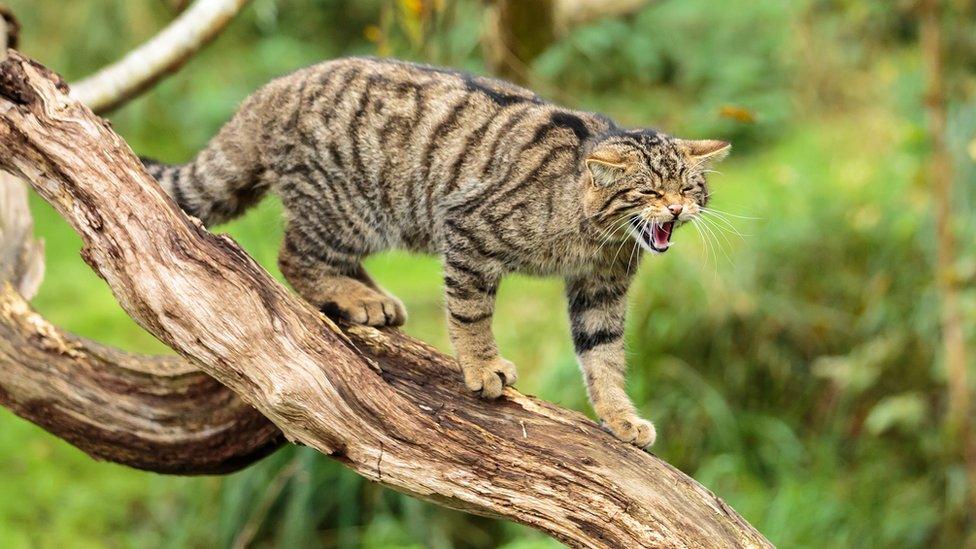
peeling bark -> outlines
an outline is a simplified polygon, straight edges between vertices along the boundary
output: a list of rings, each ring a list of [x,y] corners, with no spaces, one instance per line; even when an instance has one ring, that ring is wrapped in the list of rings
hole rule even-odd
[[[126,144],[86,108],[65,96],[53,75],[15,53],[0,68],[0,167],[22,176],[72,224],[85,243],[83,257],[106,281],[125,310],[142,326],[269,418],[289,439],[319,449],[365,477],[389,487],[449,507],[487,516],[506,518],[538,529],[568,544],[583,547],[769,547],[769,543],[719,498],[659,458],[616,440],[583,416],[509,389],[498,402],[485,402],[464,389],[454,360],[397,331],[360,327],[341,329],[277,283],[227,236],[215,236],[179,211],[145,171]]]

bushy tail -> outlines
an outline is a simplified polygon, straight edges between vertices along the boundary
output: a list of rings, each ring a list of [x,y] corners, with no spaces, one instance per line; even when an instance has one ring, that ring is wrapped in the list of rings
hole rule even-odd
[[[237,217],[261,199],[267,190],[267,186],[261,183],[257,173],[232,164],[227,159],[217,158],[205,151],[193,161],[187,164],[177,165],[161,163],[147,158],[141,158],[146,169],[185,212],[198,218],[207,226],[217,225]]]
[[[208,226],[219,224],[237,217],[261,199],[267,190],[267,183],[263,177],[259,139],[262,120],[254,114],[259,110],[249,104],[261,98],[259,93],[246,104],[221,130],[203,151],[190,163],[180,165],[164,164],[148,158],[140,158],[147,170],[184,211],[198,218]]]

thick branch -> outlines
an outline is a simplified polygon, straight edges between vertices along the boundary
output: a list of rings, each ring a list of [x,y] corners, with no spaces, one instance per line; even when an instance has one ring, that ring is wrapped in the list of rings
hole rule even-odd
[[[263,416],[224,387],[179,357],[151,357],[122,352],[58,330],[30,309],[27,302],[38,289],[44,274],[43,245],[32,237],[33,229],[24,182],[0,171],[0,403],[21,416],[49,430],[94,457],[161,473],[192,474],[226,473],[244,467],[285,443],[282,433]],[[0,30],[10,29],[8,46],[15,49],[19,25],[11,12],[0,5]]]
[[[23,182],[0,171],[0,403],[25,418],[58,435],[94,457],[162,473],[194,474],[230,472],[252,463],[285,442],[279,430],[230,391],[179,357],[152,357],[129,354],[59,331],[31,309],[26,301],[41,283],[44,264],[42,246],[32,238],[32,225]]]
[[[215,37],[233,18],[249,0],[197,0],[194,4],[157,35],[116,63],[105,68],[72,86],[71,96],[88,105],[95,113],[108,111],[124,103],[165,76],[175,71],[198,50]]]
[[[261,411],[290,438],[329,454],[368,479],[440,504],[480,514],[507,518],[539,529],[572,545],[591,547],[690,546],[769,546],[768,542],[729,507],[690,478],[651,455],[617,441],[581,415],[509,390],[498,402],[484,402],[463,389],[453,360],[398,332],[359,327],[344,332],[274,281],[228,237],[213,236],[183,215],[142,168],[125,143],[86,108],[64,96],[55,79],[15,53],[0,71],[0,167],[21,175],[72,224],[85,241],[84,258],[105,279],[126,311],[140,324]]]
[[[279,447],[285,440],[278,429],[219,383],[192,368],[179,357],[148,357],[123,353],[59,331],[30,309],[28,303],[7,284],[0,291],[0,404],[70,442],[93,457],[161,473],[192,474],[226,473],[242,468]]]

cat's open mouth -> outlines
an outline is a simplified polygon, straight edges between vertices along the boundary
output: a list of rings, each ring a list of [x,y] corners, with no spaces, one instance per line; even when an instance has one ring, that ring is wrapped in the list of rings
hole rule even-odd
[[[657,253],[662,253],[668,250],[670,246],[670,240],[674,225],[674,221],[661,223],[655,222],[645,222],[636,217],[631,221],[634,237],[646,248]]]

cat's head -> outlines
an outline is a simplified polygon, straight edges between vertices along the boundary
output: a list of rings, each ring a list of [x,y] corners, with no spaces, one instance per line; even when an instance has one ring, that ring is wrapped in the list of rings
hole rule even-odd
[[[645,249],[659,254],[670,247],[672,233],[675,227],[696,218],[708,202],[709,192],[706,183],[706,174],[710,165],[724,158],[732,147],[728,142],[717,140],[682,140],[651,130],[618,131],[602,137],[590,144],[584,158],[583,183],[584,187],[583,202],[585,214],[606,237],[632,236]]]

